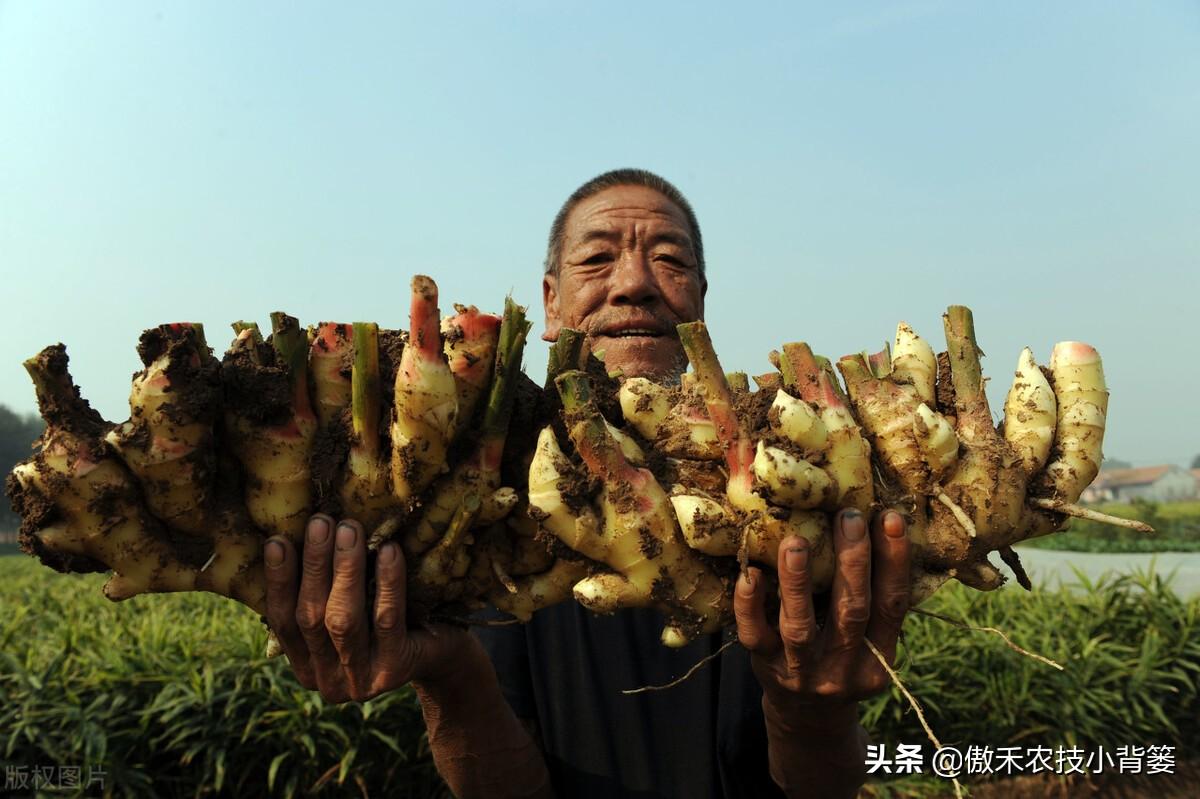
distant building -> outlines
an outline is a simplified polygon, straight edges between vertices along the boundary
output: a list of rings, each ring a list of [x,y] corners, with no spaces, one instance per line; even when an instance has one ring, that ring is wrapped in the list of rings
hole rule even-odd
[[[1149,467],[1106,470],[1101,472],[1096,479],[1083,493],[1081,499],[1085,502],[1126,501],[1138,498],[1156,502],[1168,502],[1196,498],[1200,493],[1197,474],[1200,470],[1188,470],[1175,465],[1162,465]]]

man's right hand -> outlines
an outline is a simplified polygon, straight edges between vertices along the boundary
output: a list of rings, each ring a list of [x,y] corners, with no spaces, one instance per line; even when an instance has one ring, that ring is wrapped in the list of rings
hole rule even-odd
[[[267,620],[288,657],[301,685],[318,691],[329,702],[364,701],[414,680],[435,680],[450,673],[481,648],[467,631],[444,625],[411,631],[406,624],[406,566],[399,544],[392,542],[381,547],[376,560],[376,592],[373,616],[369,621],[366,608],[366,538],[362,526],[354,520],[336,521],[320,513],[309,520],[302,558],[287,539],[275,536],[266,542]]]

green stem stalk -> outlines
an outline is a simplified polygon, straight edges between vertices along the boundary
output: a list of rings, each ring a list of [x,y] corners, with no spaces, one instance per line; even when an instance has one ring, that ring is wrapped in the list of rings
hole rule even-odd
[[[590,406],[592,395],[589,375],[579,370],[568,370],[554,378],[565,411],[570,414],[591,410]]]
[[[439,551],[448,556],[458,550],[465,536],[472,527],[480,509],[481,502],[477,494],[469,491],[463,498],[462,503],[456,510],[438,547]]]
[[[569,328],[561,328],[555,343],[551,345],[547,373],[547,383],[553,382],[563,371],[582,368],[582,349],[585,337],[581,331]]]
[[[354,361],[352,371],[352,422],[356,445],[371,459],[378,459],[380,441],[379,428],[382,400],[379,365],[378,336],[378,324],[355,322],[353,326]]]
[[[890,350],[890,346],[886,341],[884,349],[877,353],[873,354],[863,353],[862,357],[869,368],[873,376],[877,378],[882,379],[891,374],[892,370],[892,363]]]
[[[506,436],[514,400],[513,387],[516,383],[516,375],[519,370],[528,333],[533,325],[526,320],[524,308],[508,297],[505,303],[505,308],[497,345],[495,365],[481,432],[484,438],[498,438],[502,440]]]
[[[210,357],[209,347],[207,343],[203,323],[188,323],[194,333],[197,347],[202,358]]]
[[[837,399],[841,406],[849,407],[851,402],[838,379],[831,361],[826,357],[817,355],[814,359],[819,368],[823,378],[819,377],[818,381],[821,391],[830,392]]]
[[[752,378],[761,392],[766,390],[773,391],[779,390],[780,385],[780,374],[777,372],[771,372],[757,375]]]
[[[231,326],[235,334],[235,339],[229,352],[246,352],[251,362],[256,365],[263,365],[260,350],[264,343],[260,330],[257,323],[245,321],[233,322]],[[251,333],[249,341],[243,341],[240,336],[247,331]]]
[[[567,414],[567,427],[580,455],[592,473],[604,480],[619,480],[627,477],[631,467],[607,429],[602,416],[592,399],[590,379],[586,373],[578,370],[569,370],[559,375],[555,380],[564,409]]]
[[[297,319],[282,312],[272,312],[271,317],[273,334],[270,341],[278,355],[278,359],[288,370],[288,378],[292,392],[295,410],[299,415],[311,414],[307,380],[307,369],[308,347],[307,334],[300,326]]]
[[[818,376],[821,368],[809,345],[804,342],[794,342],[783,345],[779,364],[785,386],[802,399],[809,402],[816,402],[820,395]]]
[[[248,330],[252,331],[253,339],[255,344],[262,344],[263,340],[257,323],[242,320],[234,322],[231,326],[236,335],[240,335],[243,331]]]
[[[201,363],[209,362],[213,360],[213,356],[207,342],[205,334],[203,323],[181,323],[180,327],[184,330],[191,330],[192,345]]]
[[[864,354],[842,356],[838,363],[838,369],[845,380],[847,386],[851,391],[855,391],[857,386],[871,380],[875,376],[868,357]]]
[[[981,371],[980,357],[981,353],[976,343],[972,312],[966,306],[950,306],[943,318],[952,376],[958,406],[961,411],[966,405],[981,401],[986,411],[987,403]]]

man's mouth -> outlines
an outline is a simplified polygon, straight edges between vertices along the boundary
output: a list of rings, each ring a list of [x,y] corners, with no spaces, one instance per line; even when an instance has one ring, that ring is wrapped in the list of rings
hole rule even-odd
[[[642,317],[619,320],[597,326],[589,336],[593,341],[594,350],[607,352],[605,363],[611,368],[620,371],[628,376],[667,377],[681,373],[687,366],[675,327],[671,320]]]
[[[612,322],[600,326],[595,335],[611,338],[660,338],[672,336],[675,332],[673,325],[653,318],[644,317],[642,318],[631,318]]]
[[[662,331],[646,328],[630,328],[617,331],[608,331],[601,334],[607,337],[614,338],[647,337],[657,338],[663,335]]]

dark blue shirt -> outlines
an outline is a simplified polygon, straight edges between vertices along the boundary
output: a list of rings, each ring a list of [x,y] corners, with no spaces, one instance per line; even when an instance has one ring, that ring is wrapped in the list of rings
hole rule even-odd
[[[720,648],[721,635],[705,636],[680,649],[669,649],[659,642],[664,617],[650,609],[624,610],[610,616],[598,616],[569,601],[538,612],[528,625],[475,628],[491,658],[507,700],[518,717],[536,721],[553,785],[559,797],[610,799],[615,797],[703,799],[780,797],[782,793],[769,777],[760,687],[751,670],[747,651],[736,644],[680,684],[665,690],[626,695],[623,690],[667,683],[684,675],[695,663]]]

